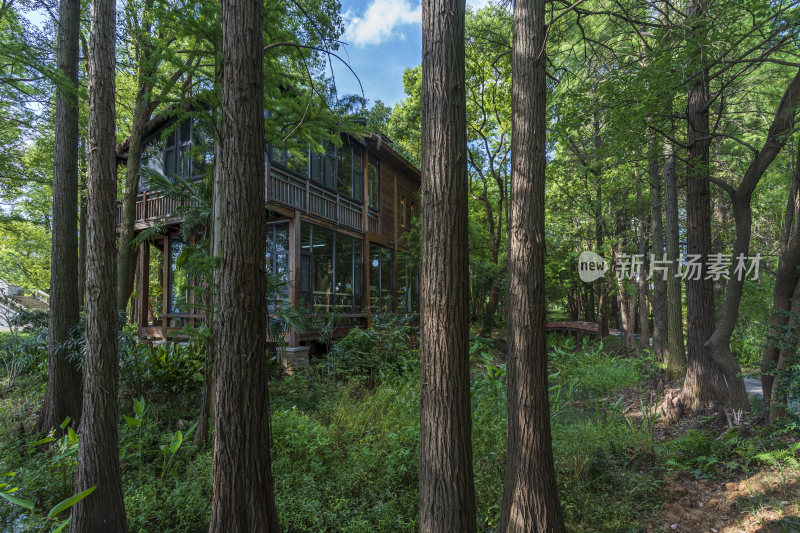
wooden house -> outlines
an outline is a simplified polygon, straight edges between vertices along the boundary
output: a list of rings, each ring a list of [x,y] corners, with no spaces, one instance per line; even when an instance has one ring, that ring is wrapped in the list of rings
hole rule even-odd
[[[365,326],[376,312],[416,312],[417,300],[417,276],[397,259],[403,235],[409,228],[412,214],[419,208],[420,171],[393,149],[391,141],[379,135],[367,134],[357,137],[342,134],[340,146],[324,141],[322,153],[291,151],[267,145],[264,190],[267,206],[267,270],[282,281],[267,305],[274,310],[274,306],[290,306],[317,320],[336,313],[339,336],[353,327]],[[172,338],[185,326],[203,320],[190,279],[175,264],[184,244],[180,230],[179,203],[149,185],[143,171],[136,205],[135,230],[137,234],[159,223],[166,229],[140,245],[130,317],[139,325],[140,337],[157,340]],[[177,124],[165,124],[143,141],[142,168],[171,178],[177,175],[198,179],[211,163],[212,139],[207,127],[192,118]],[[302,333],[289,331],[286,346],[299,349],[320,336],[313,328]]]

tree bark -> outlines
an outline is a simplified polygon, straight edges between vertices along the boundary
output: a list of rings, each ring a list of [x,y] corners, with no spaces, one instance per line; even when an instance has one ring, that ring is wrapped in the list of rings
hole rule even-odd
[[[144,78],[150,74],[143,72],[140,66],[138,87],[135,101],[126,168],[125,188],[122,205],[123,209],[119,241],[119,251],[117,267],[117,298],[116,303],[118,311],[125,312],[133,287],[133,278],[131,274],[134,268],[137,255],[133,246],[136,203],[139,181],[142,143],[144,132],[144,127],[149,118],[149,96],[151,92],[151,88]],[[146,52],[143,61],[148,61]]]
[[[774,379],[780,353],[780,340],[784,335],[792,305],[792,295],[800,277],[797,270],[800,265],[800,160],[796,159],[791,188],[785,211],[783,225],[783,233],[780,243],[779,261],[775,274],[775,283],[773,293],[773,312],[765,346],[762,352],[761,374],[762,388],[765,400],[771,402]],[[798,139],[797,154],[800,159],[800,141]]]
[[[42,410],[36,426],[38,431],[45,432],[60,425],[68,417],[72,417],[77,428],[81,413],[81,373],[75,363],[68,360],[68,353],[61,345],[69,339],[69,331],[80,319],[80,296],[78,290],[78,246],[76,228],[78,217],[78,63],[80,12],[80,0],[61,0],[59,10],[57,67],[66,80],[57,87],[55,129],[51,266],[50,289],[50,306],[48,330],[48,366],[46,392]]]
[[[794,123],[794,110],[800,100],[800,68],[788,86],[777,108],[764,145],[754,157],[737,189],[729,188],[732,200],[736,234],[733,247],[733,258],[748,255],[752,226],[752,214],[751,201],[754,190],[763,175],[785,144]],[[730,339],[736,324],[745,278],[744,274],[737,275],[734,270],[727,284],[724,302],[715,328],[705,347],[711,361],[705,371],[709,373],[717,369],[726,385],[724,396],[711,398],[730,404],[736,408],[749,409],[750,405],[739,365],[730,350]],[[696,401],[704,399],[701,394]]]
[[[708,72],[702,66],[694,72],[695,83],[688,93],[687,106],[687,189],[686,203],[687,219],[687,254],[696,256],[700,264],[706,264],[711,250],[711,217],[709,179],[710,175],[709,158],[710,144]],[[713,332],[714,310],[713,280],[705,278],[704,271],[697,278],[689,277],[685,280],[687,305],[687,372],[683,390],[689,404],[694,407],[713,401],[721,401],[727,397],[727,387],[705,347],[706,342]],[[693,25],[692,32],[699,41],[707,26],[703,20],[703,0],[692,0],[689,5],[688,22]],[[698,48],[694,59],[695,65],[702,65],[703,57],[702,49]]]
[[[664,358],[668,379],[675,379],[684,375],[686,368],[686,355],[684,345],[682,299],[682,294],[677,265],[679,253],[679,233],[676,165],[675,156],[671,142],[665,140],[664,151],[664,191],[666,254],[668,266],[666,286],[667,330],[667,344]]]
[[[221,117],[221,110],[217,109],[215,117],[219,138],[215,139],[211,213],[211,248],[210,253],[212,257],[221,257],[222,251],[222,227],[224,219],[224,187],[225,181],[222,175],[222,148],[221,137],[225,135]],[[205,442],[208,434],[208,421],[215,418],[216,374],[216,348],[213,340],[206,345],[203,393],[199,421],[195,437],[196,442]],[[214,338],[218,327],[218,305],[219,270],[215,269],[213,273],[212,287],[209,292],[210,299],[207,319]]]
[[[422,0],[423,77],[422,98],[422,166],[421,329],[421,404],[419,500],[420,510],[419,530],[423,533],[459,531],[467,533],[476,531],[476,510],[472,463],[470,385],[468,348],[469,328],[469,287],[467,225],[467,176],[464,25],[465,5],[464,0]]]
[[[118,411],[118,368],[117,335],[118,323],[114,298],[115,260],[116,177],[115,138],[115,2],[111,0],[92,0],[89,60],[88,184],[87,225],[86,316],[86,347],[84,368],[83,415],[80,427],[80,441],[75,486],[76,493],[96,485],[97,490],[73,506],[70,531],[74,533],[128,532],[121,484],[117,433]]]
[[[263,4],[257,0],[222,0],[222,66],[223,76],[222,105],[224,128],[222,159],[222,175],[226,181],[225,218],[222,229],[222,239],[225,243],[220,270],[219,327],[217,334],[218,379],[214,460],[212,513],[209,532],[215,533],[280,532],[275,504],[271,469],[267,357],[266,272],[266,217],[264,191],[265,162],[264,149]]]
[[[796,362],[798,333],[800,333],[800,321],[798,317],[800,310],[797,305],[800,298],[800,277],[796,282],[791,298],[792,302],[785,330],[783,334],[783,340],[782,347],[779,351],[774,372],[774,379],[771,384],[770,395],[766,398],[770,407],[770,422],[775,422],[786,417],[787,413],[787,396],[781,385],[783,375],[790,366]]]
[[[86,192],[84,189],[81,195],[80,211],[79,234],[79,240],[78,287],[79,307],[82,308],[85,306],[86,273],[87,238],[86,234],[87,216],[87,203]]]
[[[659,157],[653,154],[650,164],[649,172],[650,194],[651,252],[655,261],[662,261],[664,257],[663,201],[662,192],[662,178],[659,166]],[[667,339],[668,333],[667,318],[666,281],[660,272],[654,271],[652,281],[653,285],[652,298],[653,324],[653,349],[655,354],[663,357],[666,352]]]
[[[546,103],[545,0],[517,0],[514,5],[512,64],[512,175],[511,181],[508,300],[507,427],[507,455],[502,510],[498,532],[565,532],[555,474],[551,440],[545,324],[544,273],[545,240],[544,229],[546,147],[545,143]]]
[[[648,284],[647,277],[646,261],[648,252],[646,235],[645,230],[645,217],[641,194],[641,183],[637,178],[637,197],[638,219],[638,253],[642,257],[642,261],[638,278],[638,301],[640,332],[640,347],[643,349],[650,349],[649,312],[649,305],[647,297]]]

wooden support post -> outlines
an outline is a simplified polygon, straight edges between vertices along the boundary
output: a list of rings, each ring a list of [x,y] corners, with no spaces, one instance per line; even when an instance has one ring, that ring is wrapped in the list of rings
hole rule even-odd
[[[300,211],[295,211],[294,219],[290,221],[289,226],[289,296],[290,306],[296,310],[300,310],[300,270],[301,230],[301,216]],[[287,345],[291,347],[295,347],[299,346],[299,342],[297,333],[294,329],[290,329]]]
[[[170,266],[170,255],[169,236],[165,236],[163,239],[163,251],[162,286],[162,336],[163,340],[167,340],[168,319],[167,314],[169,314],[169,304],[170,282],[169,278]]]
[[[139,276],[138,299],[138,312],[137,321],[140,333],[142,329],[148,325],[149,297],[149,278],[150,244],[148,240],[139,244]]]

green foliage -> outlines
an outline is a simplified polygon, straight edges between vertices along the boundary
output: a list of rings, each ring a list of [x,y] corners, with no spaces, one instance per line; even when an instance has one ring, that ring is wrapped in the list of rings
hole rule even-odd
[[[551,366],[559,374],[562,381],[568,382],[576,389],[593,396],[603,396],[615,390],[632,386],[638,383],[642,376],[643,361],[639,359],[613,357],[604,352],[602,343],[594,345],[585,342],[582,349],[574,349],[570,343],[560,346],[553,346],[550,356]]]
[[[204,346],[197,343],[182,344],[174,343],[159,344],[151,346],[143,343],[135,343],[121,353],[120,378],[123,386],[135,394],[139,394],[148,390],[154,390],[164,393],[174,393],[197,390],[202,382],[205,360]]]
[[[364,377],[366,386],[370,388],[391,376],[400,376],[410,374],[419,369],[419,358],[418,351],[410,347],[411,340],[409,328],[395,325],[395,327],[374,327],[364,330],[355,327],[344,337],[334,342],[322,366],[324,373],[340,378]]]

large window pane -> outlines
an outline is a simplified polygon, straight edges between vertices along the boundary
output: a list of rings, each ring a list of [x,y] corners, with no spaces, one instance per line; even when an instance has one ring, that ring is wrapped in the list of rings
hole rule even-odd
[[[164,176],[164,143],[158,135],[147,142],[143,150],[140,167],[140,182],[139,187],[140,191],[150,190],[151,186],[150,183],[152,179],[153,175]]]
[[[393,271],[392,250],[386,247],[375,245],[370,245],[370,309],[374,312],[380,312],[391,311],[393,307],[392,283]]]
[[[318,313],[326,313],[332,311],[333,299],[333,268],[334,232],[320,227],[314,226],[312,236],[313,277],[314,311]]]
[[[368,165],[368,203],[369,207],[377,211],[379,207],[379,182],[380,178],[379,161],[371,158]]]
[[[288,255],[289,251],[288,222],[280,222],[267,224],[266,262],[267,272],[271,275],[270,284],[271,290],[268,295],[268,309],[272,313],[279,304],[288,305],[289,281]]]
[[[338,151],[338,172],[337,189],[340,194],[351,197],[353,194],[353,163],[352,150],[349,142],[346,138],[342,145]]]
[[[189,296],[191,288],[189,283],[189,279],[185,271],[177,266],[177,260],[184,248],[184,244],[181,239],[174,237],[169,239],[169,255],[170,291],[168,305],[170,314],[184,314],[190,312],[190,307]]]

